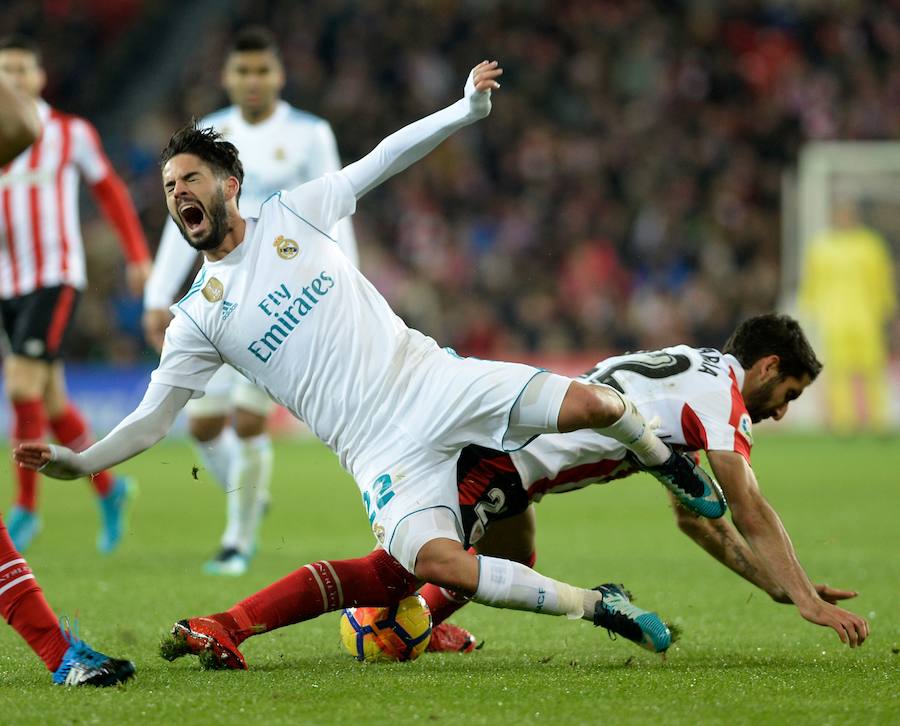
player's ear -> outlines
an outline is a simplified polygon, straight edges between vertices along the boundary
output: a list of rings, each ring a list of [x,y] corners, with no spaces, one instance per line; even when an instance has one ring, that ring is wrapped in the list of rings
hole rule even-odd
[[[240,182],[235,176],[228,176],[224,183],[223,193],[226,201],[229,201],[237,196],[240,189]]]
[[[774,354],[763,357],[760,361],[760,372],[762,382],[767,382],[780,375],[780,357],[775,354]]]

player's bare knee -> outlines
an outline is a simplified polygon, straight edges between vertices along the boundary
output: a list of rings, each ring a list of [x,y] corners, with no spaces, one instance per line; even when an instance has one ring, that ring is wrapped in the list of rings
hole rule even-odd
[[[28,359],[20,356],[9,356],[4,362],[4,384],[7,396],[12,402],[43,399],[46,391],[50,374],[50,364],[45,361]]]
[[[474,555],[465,551],[460,543],[447,539],[435,539],[425,544],[417,554],[414,574],[421,580],[445,587],[471,592],[477,588],[478,568]]]
[[[201,443],[211,441],[218,437],[222,432],[228,420],[223,416],[205,416],[203,417],[194,417],[189,420],[189,430],[192,438]]]
[[[560,411],[558,426],[560,432],[568,432],[585,428],[605,428],[616,422],[624,412],[624,405],[621,398],[610,387],[573,382],[566,394]]]
[[[241,408],[236,408],[234,412],[233,421],[234,428],[238,437],[244,439],[256,437],[266,432],[266,427],[267,417]]]

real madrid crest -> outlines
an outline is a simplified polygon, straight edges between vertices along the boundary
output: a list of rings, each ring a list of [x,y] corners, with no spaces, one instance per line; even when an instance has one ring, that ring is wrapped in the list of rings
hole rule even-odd
[[[206,300],[212,303],[222,300],[224,295],[224,286],[217,278],[213,277],[206,284],[201,291]]]
[[[273,245],[276,249],[277,253],[282,259],[289,260],[297,256],[299,252],[299,246],[294,240],[286,238],[282,235],[280,235],[274,240]]]

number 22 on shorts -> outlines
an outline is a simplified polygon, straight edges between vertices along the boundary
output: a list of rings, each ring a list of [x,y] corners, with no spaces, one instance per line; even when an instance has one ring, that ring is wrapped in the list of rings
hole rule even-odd
[[[394,493],[391,489],[393,483],[389,474],[383,474],[375,479],[368,491],[363,493],[363,501],[365,505],[368,518],[370,525],[374,523],[377,512],[393,498]]]

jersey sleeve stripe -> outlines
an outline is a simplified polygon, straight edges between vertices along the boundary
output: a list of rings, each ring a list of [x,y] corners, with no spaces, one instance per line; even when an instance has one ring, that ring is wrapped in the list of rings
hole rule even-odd
[[[745,458],[750,463],[750,457],[751,443],[745,438],[740,429],[740,423],[742,416],[749,416],[734,371],[730,369],[729,373],[732,381],[731,391],[732,405],[729,423],[734,429],[734,450]]]
[[[708,450],[708,439],[706,431],[699,417],[693,409],[686,402],[682,408],[681,417],[681,425],[685,441],[689,448],[695,450]]]

